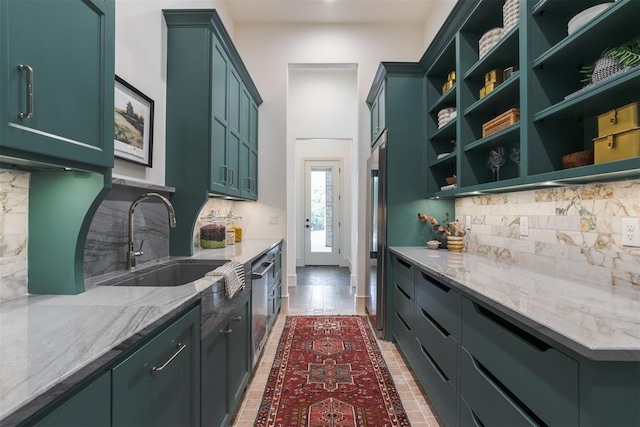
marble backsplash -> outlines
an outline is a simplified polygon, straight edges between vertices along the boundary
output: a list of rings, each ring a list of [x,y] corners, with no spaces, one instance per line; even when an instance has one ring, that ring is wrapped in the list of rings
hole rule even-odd
[[[625,217],[640,217],[640,179],[615,182],[580,185],[510,193],[487,195],[457,199],[455,205],[456,218],[464,222],[466,215],[471,217],[471,227],[466,238],[466,251],[512,261],[533,267],[591,281],[603,285],[634,289],[640,293],[640,248],[622,247],[621,219]],[[520,220],[523,216],[528,218],[529,236],[520,236],[519,228]]]
[[[27,257],[28,223],[29,185],[30,173],[17,171],[0,168],[0,302],[22,296],[27,293]]]

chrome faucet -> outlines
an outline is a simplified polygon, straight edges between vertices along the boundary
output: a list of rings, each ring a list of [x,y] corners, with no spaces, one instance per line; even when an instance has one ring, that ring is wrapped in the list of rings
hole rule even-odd
[[[128,245],[127,268],[131,270],[135,269],[137,256],[143,255],[142,248],[144,241],[143,239],[137,252],[134,248],[134,233],[133,216],[136,206],[141,202],[147,199],[156,198],[163,202],[167,209],[169,225],[171,228],[175,228],[176,224],[175,213],[174,209],[170,201],[165,197],[158,193],[150,192],[141,195],[133,201],[129,209],[129,214],[128,219],[129,223],[128,236]]]

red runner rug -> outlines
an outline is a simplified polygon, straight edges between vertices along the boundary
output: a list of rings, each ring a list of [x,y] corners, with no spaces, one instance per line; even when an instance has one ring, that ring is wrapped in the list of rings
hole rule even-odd
[[[287,316],[286,321],[254,427],[383,427],[410,426],[409,422],[389,372],[366,318],[357,316]]]

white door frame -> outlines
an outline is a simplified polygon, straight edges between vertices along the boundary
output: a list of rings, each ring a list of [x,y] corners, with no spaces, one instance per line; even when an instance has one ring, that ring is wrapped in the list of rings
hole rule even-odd
[[[343,158],[303,158],[302,170],[304,174],[304,184],[302,194],[302,207],[301,212],[302,216],[301,220],[304,251],[303,259],[305,265],[341,265],[343,212],[342,205],[343,183],[342,177],[343,163]],[[332,250],[328,252],[316,251],[312,250],[311,239],[312,229],[306,220],[311,218],[310,211],[310,176],[311,168],[321,166],[332,167],[336,173],[334,179],[333,206],[333,233]]]

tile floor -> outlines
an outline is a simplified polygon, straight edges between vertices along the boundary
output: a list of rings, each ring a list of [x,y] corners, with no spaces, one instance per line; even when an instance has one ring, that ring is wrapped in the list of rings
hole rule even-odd
[[[355,291],[349,286],[350,276],[347,268],[314,266],[297,269],[297,286],[289,289],[289,315],[344,315],[355,314],[354,301]],[[427,399],[417,384],[412,372],[406,365],[395,344],[379,340],[378,344],[390,371],[412,427],[440,427],[440,424]],[[280,314],[276,320],[269,336],[257,369],[249,384],[240,408],[232,422],[232,427],[253,427],[254,423],[285,322],[286,315]]]

